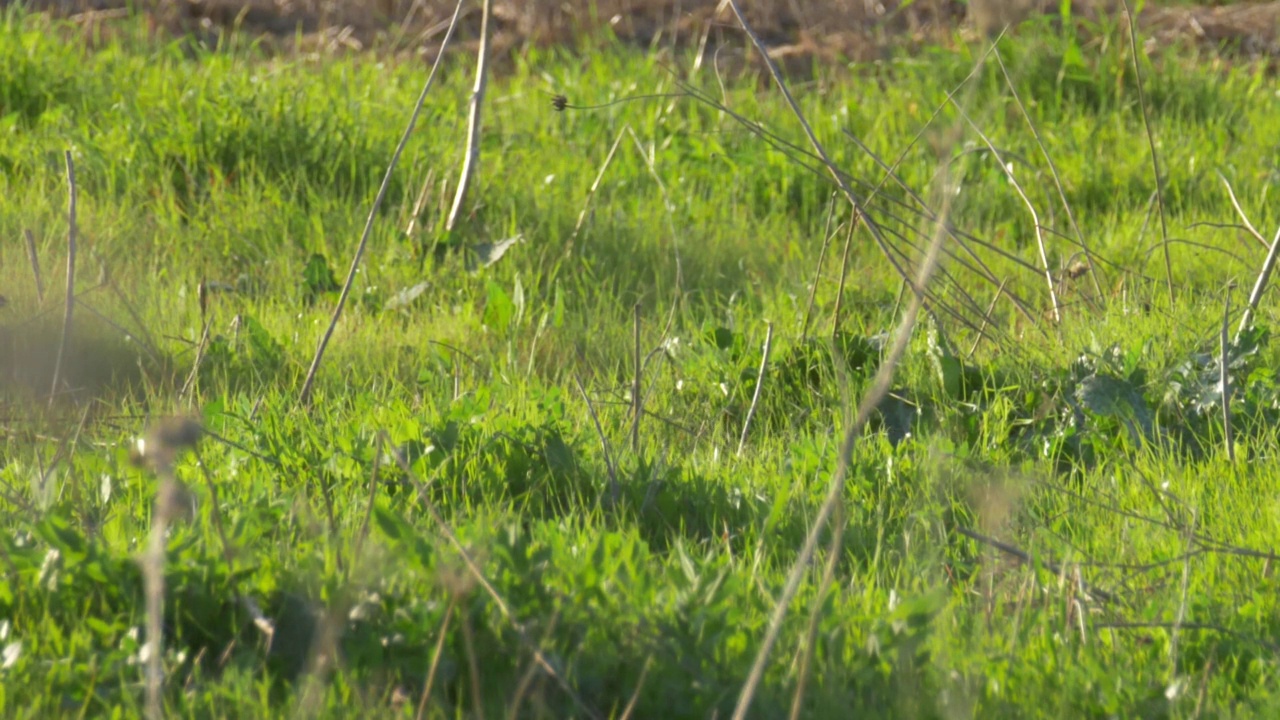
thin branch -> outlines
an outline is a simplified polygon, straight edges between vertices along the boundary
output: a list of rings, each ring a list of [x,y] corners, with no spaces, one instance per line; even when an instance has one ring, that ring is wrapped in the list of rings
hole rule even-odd
[[[467,152],[465,156],[458,185],[453,204],[446,223],[446,231],[452,231],[455,227],[462,210],[468,191],[474,179],[479,163],[479,148],[482,123],[482,109],[487,84],[490,35],[489,24],[491,13],[491,0],[482,0],[482,10],[480,40],[477,56],[477,74],[470,102],[467,141]]]
[[[736,455],[741,456],[749,431],[752,420],[755,414],[762,391],[764,381],[773,338],[773,325],[770,321],[767,325],[766,336],[762,351],[762,356],[751,403],[744,422]]]
[[[1241,219],[1244,227],[1259,243],[1265,249],[1269,249],[1270,246],[1265,239],[1252,223],[1241,206],[1230,183],[1220,170],[1216,172],[1226,188],[1229,198],[1234,208]]]
[[[1235,340],[1238,344],[1241,335],[1251,324],[1253,315],[1268,284],[1271,275],[1280,256],[1280,228],[1272,241],[1270,249],[1253,287],[1236,333]]]
[[[1016,547],[979,533],[967,527],[958,526],[954,529],[960,534],[987,545],[1029,564],[1035,562],[1034,558],[1028,553]],[[1108,602],[1113,602],[1116,598],[1109,593],[1087,584],[1082,584],[1082,588],[1088,594]],[[1064,573],[1064,567],[1050,561],[1041,560],[1044,567],[1054,574],[1060,574]]]
[[[348,274],[340,293],[330,322],[321,338],[301,389],[299,400],[304,406],[309,403],[314,380],[328,344],[339,320],[355,279],[379,209],[389,188],[393,172],[412,134],[426,97],[456,26],[463,0],[458,0],[447,31],[428,77],[417,100],[409,121],[389,164],[378,192],[367,218],[363,233],[352,259]]]

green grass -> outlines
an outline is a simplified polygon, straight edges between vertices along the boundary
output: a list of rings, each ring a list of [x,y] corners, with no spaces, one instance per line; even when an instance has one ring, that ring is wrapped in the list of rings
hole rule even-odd
[[[800,332],[834,186],[711,105],[686,95],[555,113],[552,94],[583,106],[680,89],[687,57],[669,67],[625,47],[528,51],[489,90],[479,179],[460,227],[441,229],[457,177],[472,68],[462,57],[446,63],[401,161],[308,407],[297,396],[353,250],[426,68],[369,54],[341,58],[263,57],[245,45],[212,52],[146,43],[137,27],[90,51],[69,28],[9,11],[0,26],[0,267],[4,434],[0,444],[0,717],[135,716],[144,713],[145,608],[141,568],[158,480],[130,455],[158,418],[193,412],[212,433],[176,464],[195,511],[171,530],[165,574],[165,708],[179,717],[414,716],[428,682],[425,717],[620,717],[634,695],[633,717],[727,717],[836,465],[839,441],[904,305],[901,281],[862,229],[854,236],[839,325],[834,331],[842,232],[826,256],[807,339]],[[997,282],[984,281],[955,242],[886,404],[852,454],[831,584],[824,584],[829,532],[785,619],[750,716],[785,717],[804,679],[801,717],[1263,717],[1275,712],[1279,608],[1265,555],[1278,544],[1280,352],[1267,341],[1276,316],[1269,292],[1250,331],[1233,348],[1235,463],[1227,458],[1214,380],[1226,282],[1250,288],[1266,250],[1239,231],[1205,224],[1238,222],[1216,171],[1221,171],[1268,240],[1277,222],[1277,84],[1261,71],[1173,53],[1142,64],[1164,186],[1172,275],[1167,279],[1139,98],[1124,35],[1105,29],[1089,42],[1032,25],[1000,48],[1103,275],[1099,297],[1086,276],[1062,283],[1063,323],[1053,326],[1031,218],[995,160],[949,106],[901,160],[900,178],[938,208],[941,149],[956,185],[949,222],[1001,250],[973,246]],[[892,163],[972,68],[977,50],[937,50],[872,67],[828,68],[792,87],[836,163],[869,190],[882,172],[841,130]],[[997,67],[989,63],[958,99],[1006,158],[1040,214],[1055,274],[1080,257],[1051,175]],[[64,294],[67,148],[74,158],[79,194],[78,300],[59,402],[47,407]],[[779,95],[752,76],[728,76],[723,102],[795,144],[805,140]],[[934,227],[891,182],[869,203],[891,243],[914,265]],[[632,445],[633,307],[640,305],[646,416]],[[770,362],[745,450],[736,455],[769,321],[774,330]],[[423,500],[439,510],[504,605],[477,584]],[[458,247],[522,236],[495,264],[477,269]],[[326,627],[341,651],[332,672],[314,669]],[[962,533],[969,528],[1033,555],[1030,565]],[[45,285],[42,303],[21,237],[31,229]],[[720,101],[720,84],[706,67],[687,83]],[[415,237],[403,233],[424,180],[427,199]],[[270,644],[242,600],[255,601],[275,626]],[[535,644],[587,711],[534,662]],[[617,137],[619,147],[594,196],[588,190]],[[423,281],[422,292],[402,308],[387,303]],[[1003,281],[983,340],[974,331]],[[200,308],[199,285],[219,287]]]

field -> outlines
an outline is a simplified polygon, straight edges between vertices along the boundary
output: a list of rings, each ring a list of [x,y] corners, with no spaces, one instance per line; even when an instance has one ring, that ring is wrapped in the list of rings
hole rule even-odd
[[[720,49],[607,34],[501,46],[484,94],[475,178],[456,210],[476,67],[475,14],[452,52],[415,53],[393,43],[356,50],[228,33],[158,32],[154,18],[58,19],[9,6],[0,17],[0,717],[829,718],[1266,718],[1280,713],[1280,600],[1274,566],[1280,538],[1280,362],[1270,256],[1280,222],[1280,92],[1266,47],[1185,42],[1105,12],[1073,15],[1056,7],[998,35],[943,25],[851,60],[835,50],[777,55],[794,110],[730,14],[716,31]]]

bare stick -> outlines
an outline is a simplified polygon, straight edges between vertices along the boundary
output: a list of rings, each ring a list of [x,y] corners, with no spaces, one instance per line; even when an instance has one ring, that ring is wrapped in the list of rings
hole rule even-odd
[[[632,392],[633,396],[631,440],[633,454],[639,455],[640,433],[640,425],[642,414],[642,375],[643,371],[640,335],[641,327],[641,303],[636,302],[633,309],[634,313],[634,376]]]
[[[566,248],[566,255],[571,253],[575,242],[588,214],[591,202],[598,189],[624,135],[630,126],[625,124],[616,137],[589,190]]]
[[[835,208],[835,193],[828,205],[828,209],[824,227],[823,240],[808,298],[805,313],[803,317],[800,336],[802,342],[806,339],[817,290],[826,255],[834,235],[830,230]],[[839,225],[835,231],[839,233]]]
[[[583,385],[575,374],[574,380],[587,406],[588,411],[592,419],[600,439],[610,483],[610,495],[612,502],[616,504],[619,496],[619,488],[616,471],[609,448],[609,444],[593,404]]]
[[[1026,563],[1031,564],[1036,560],[1032,555],[1016,547],[987,536],[963,526],[957,526],[955,531],[969,538],[988,545]],[[1108,602],[1114,601],[1115,597],[1111,594],[1083,583],[1081,583],[1081,588],[1088,594]],[[1052,573],[1061,575],[1065,573],[1064,567],[1050,561],[1040,560],[1041,565]]]
[[[452,232],[461,213],[470,186],[474,178],[479,161],[479,148],[482,120],[482,110],[487,81],[489,46],[489,23],[491,12],[491,0],[483,0],[482,5],[481,32],[477,63],[477,74],[470,102],[467,144],[467,150],[453,204],[446,223],[446,230]]]
[[[61,369],[71,329],[75,299],[74,287],[76,251],[77,247],[76,236],[77,189],[75,180],[74,165],[71,153],[68,149],[64,154],[68,183],[69,202],[68,207],[69,228],[68,233],[68,255],[67,260],[65,308],[61,336],[54,366],[49,401],[50,408],[55,401],[59,387]]]
[[[1018,94],[998,49],[993,54],[997,61],[1014,100],[1037,144],[1040,151],[1048,166],[1071,227],[1085,256],[1095,291],[1100,298],[1103,294],[1094,260],[1084,236],[1077,223],[1073,212],[1067,199],[1062,181],[1057,169],[1035,125],[1032,121]]]
[[[777,640],[783,620],[814,552],[819,535],[840,502],[855,443],[875,410],[888,392],[898,365],[908,346],[916,320],[925,299],[924,289],[933,273],[945,233],[941,223],[933,237],[924,262],[914,283],[912,301],[899,325],[892,347],[875,375],[872,385],[860,404],[856,416],[843,441],[836,469],[832,476],[826,497],[816,517],[796,560],[789,573],[781,595],[777,601],[760,648],[739,696],[732,720],[743,720],[762,677],[768,656]],[[940,215],[945,219],[950,208],[945,208]]]
[[[1230,287],[1228,287],[1226,295],[1225,306],[1220,338],[1220,389],[1222,397],[1222,404],[1224,427],[1224,441],[1227,457],[1230,462],[1234,463],[1235,459],[1231,418],[1228,355],[1229,344],[1228,337],[1228,328],[1230,320]]]
[[[766,336],[762,351],[762,357],[756,381],[751,404],[744,422],[736,455],[741,456],[758,403],[761,394],[773,337],[773,325],[770,321],[767,325]]]
[[[339,320],[353,284],[379,209],[388,190],[393,172],[411,135],[446,49],[454,31],[463,1],[458,0],[450,24],[428,77],[417,100],[409,121],[390,162],[366,222],[363,233],[352,259],[348,274],[339,296],[330,322],[322,336],[300,392],[300,403],[306,405],[309,401],[314,380],[328,344]]]
[[[1141,70],[1138,56],[1139,50],[1136,38],[1136,20],[1129,6],[1128,0],[1122,0],[1128,22],[1129,36],[1135,72],[1135,82],[1146,133],[1156,187],[1155,191],[1160,221],[1166,271],[1167,287],[1171,306],[1174,300],[1174,291],[1171,261],[1169,246],[1165,204],[1163,199],[1162,180],[1157,152],[1145,99]]]
[[[1278,229],[1262,268],[1256,280],[1249,297],[1235,336],[1236,343],[1241,335],[1249,326],[1252,320],[1252,316],[1256,309],[1266,288],[1277,261],[1278,253],[1280,253],[1280,229]]]
[[[38,255],[33,234],[30,229],[25,229],[24,234],[26,249],[32,270],[36,287],[37,299],[38,305],[42,305],[44,293],[43,282]]]
[[[1032,220],[1042,266],[1047,285],[1055,323],[1061,322],[1061,311],[1054,280],[1049,264],[1043,232],[1037,211],[998,149],[953,98],[951,102],[966,122],[985,143],[995,158],[1016,192],[1020,196],[1027,208]]]
[[[1269,249],[1270,246],[1265,239],[1252,223],[1241,206],[1230,183],[1220,170],[1216,172],[1223,182],[1228,194],[1233,207],[1241,219],[1243,225],[1256,240],[1261,244],[1264,249]]]

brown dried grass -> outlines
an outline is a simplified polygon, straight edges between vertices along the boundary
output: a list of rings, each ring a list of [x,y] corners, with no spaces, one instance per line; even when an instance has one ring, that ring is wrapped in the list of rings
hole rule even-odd
[[[1057,13],[1059,0],[915,0],[903,8],[899,0],[755,0],[746,9],[747,18],[779,61],[804,67],[815,61],[868,61],[884,56],[888,49],[964,37],[989,33],[1038,13]],[[372,49],[432,54],[454,5],[453,0],[145,0],[142,5],[154,32],[175,36],[192,35],[208,41],[233,28],[268,40],[268,45],[282,51],[344,52]],[[495,0],[493,10],[493,46],[498,56],[528,46],[571,45],[610,35],[641,46],[660,48],[684,47],[741,45],[740,32],[724,1],[714,0]],[[1166,45],[1186,41],[1256,59],[1280,57],[1280,1],[1235,3],[1221,6],[1147,4],[1139,20],[1150,44]],[[96,27],[123,16],[125,0],[32,0],[28,5]],[[455,50],[469,53],[479,33],[478,7],[464,12]],[[1073,15],[1085,19],[1119,11],[1119,0],[1073,0]]]

